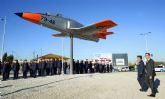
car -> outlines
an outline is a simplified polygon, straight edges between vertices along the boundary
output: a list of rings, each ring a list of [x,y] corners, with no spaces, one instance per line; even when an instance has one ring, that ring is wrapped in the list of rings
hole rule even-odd
[[[159,65],[161,66],[155,66],[155,72],[165,72],[165,66]]]
[[[129,71],[129,67],[122,67],[121,70],[122,72],[126,72]]]

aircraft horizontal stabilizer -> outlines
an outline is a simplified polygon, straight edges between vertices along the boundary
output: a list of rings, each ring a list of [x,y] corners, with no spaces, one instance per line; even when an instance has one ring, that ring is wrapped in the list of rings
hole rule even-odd
[[[106,39],[106,36],[109,35],[113,34],[113,32],[108,32],[106,30],[98,32],[94,35],[99,38]]]
[[[52,36],[58,37],[62,37],[67,35],[62,33],[61,33],[59,34],[52,34]]]

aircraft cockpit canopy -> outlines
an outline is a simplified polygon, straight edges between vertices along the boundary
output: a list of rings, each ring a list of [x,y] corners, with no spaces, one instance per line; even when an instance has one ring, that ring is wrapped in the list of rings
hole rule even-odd
[[[62,17],[62,14],[58,13],[54,16],[57,17]]]

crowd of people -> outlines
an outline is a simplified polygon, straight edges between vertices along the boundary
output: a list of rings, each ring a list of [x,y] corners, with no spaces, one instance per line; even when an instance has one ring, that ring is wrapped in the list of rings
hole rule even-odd
[[[33,60],[29,62],[26,60],[22,61],[24,62],[19,62],[18,60],[12,61],[14,62],[4,61],[2,64],[0,60],[0,75],[1,73],[3,77],[2,81],[7,80],[9,79],[11,74],[12,74],[11,71],[13,71],[13,79],[18,79],[19,77],[19,73],[22,73],[24,79],[25,79],[30,76],[35,78],[39,76],[59,75],[63,72],[65,74],[69,74],[70,72],[70,67],[67,61],[64,60],[63,65],[62,64],[62,60],[54,59],[41,59],[39,60]],[[73,61],[73,74],[82,74],[91,73],[100,72],[98,73],[112,72],[113,68],[111,64],[99,63],[93,63],[92,61],[84,60],[86,61],[80,60],[82,61],[76,60],[78,61]]]

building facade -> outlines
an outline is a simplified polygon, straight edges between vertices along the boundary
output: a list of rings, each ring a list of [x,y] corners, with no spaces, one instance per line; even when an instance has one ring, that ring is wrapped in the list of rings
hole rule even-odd
[[[126,53],[96,53],[98,54],[94,54],[94,58],[93,61],[96,62],[106,64],[112,64],[115,68],[115,66],[118,67],[127,67],[128,65],[128,54]]]

